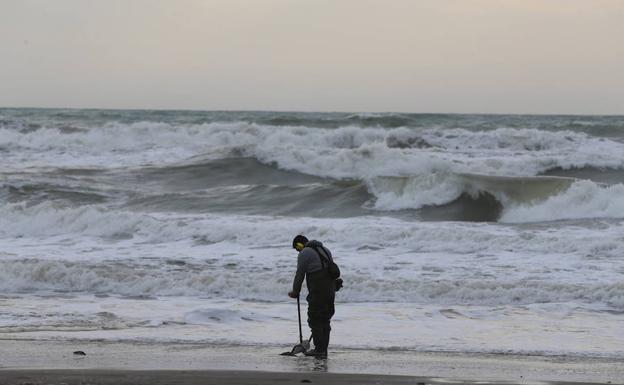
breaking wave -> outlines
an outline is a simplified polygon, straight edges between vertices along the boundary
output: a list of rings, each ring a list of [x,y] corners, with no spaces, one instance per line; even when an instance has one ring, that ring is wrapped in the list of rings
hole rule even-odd
[[[27,112],[5,111],[0,123],[0,148],[6,160],[0,170],[6,180],[0,187],[0,201],[12,204],[21,202],[31,206],[47,201],[77,206],[116,202],[115,208],[161,212],[218,212],[266,215],[340,216],[390,215],[429,220],[458,220],[526,222],[587,218],[623,218],[618,187],[624,180],[624,144],[619,133],[620,118],[548,117],[496,117],[394,114],[202,113],[95,111],[80,112],[60,110],[28,116]],[[596,126],[607,130],[599,136],[591,134]],[[575,177],[573,170],[587,170]],[[574,178],[589,179],[583,185]],[[592,195],[579,202],[582,194]]]
[[[463,195],[472,198],[471,205],[479,205],[484,209],[480,218],[491,218],[505,222],[533,222],[591,218],[624,218],[624,184],[606,185],[586,180],[562,177],[500,177],[470,174],[433,174],[419,177],[381,177],[372,179],[369,183],[369,188],[376,197],[374,208],[382,210],[418,209],[427,206],[444,206],[460,200]],[[485,194],[499,205],[482,206]]]
[[[593,182],[585,180],[575,182],[565,191],[534,204],[515,204],[503,212],[500,221],[510,223],[533,222],[585,218],[624,218],[624,185],[620,184],[609,186],[601,186]]]
[[[135,186],[128,182],[131,178],[125,173],[122,177],[127,185],[125,191],[112,189],[98,190],[88,185],[64,186],[60,184],[17,183],[0,186],[0,199],[7,203],[0,207],[0,235],[5,231],[16,236],[38,233],[38,229],[72,232],[87,232],[112,218],[125,218],[132,212],[175,213],[222,213],[252,215],[272,215],[340,218],[379,215],[388,215],[405,219],[503,222],[510,223],[537,222],[593,218],[624,218],[624,185],[620,183],[611,185],[567,177],[542,176],[532,177],[505,177],[471,174],[437,173],[421,176],[369,178],[364,181],[344,181],[315,179],[302,174],[284,172],[244,159],[177,168],[167,173],[161,167],[150,176],[151,171],[141,171]],[[111,234],[127,233],[125,227],[113,229],[111,224]],[[245,177],[251,184],[237,184]],[[218,164],[230,163],[219,171]],[[157,192],[153,191],[154,184],[158,184]],[[233,177],[235,168],[240,172]],[[111,203],[121,200],[123,204]]]
[[[624,144],[613,139],[591,136],[582,132],[541,130],[533,128],[499,128],[491,130],[477,130],[447,127],[407,127],[389,128],[348,125],[330,129],[301,126],[278,126],[241,122],[174,125],[169,123],[144,121],[125,124],[108,122],[98,127],[92,127],[66,132],[57,127],[42,127],[34,131],[0,127],[0,147],[6,150],[7,161],[4,166],[14,170],[36,167],[96,167],[104,168],[150,166],[165,167],[178,162],[244,157],[254,158],[265,164],[275,164],[282,169],[291,170],[322,177],[359,179],[380,176],[420,175],[433,172],[449,172],[517,176],[534,175],[556,167],[564,169],[589,167],[604,168],[623,168],[624,162],[620,155],[624,149]]]

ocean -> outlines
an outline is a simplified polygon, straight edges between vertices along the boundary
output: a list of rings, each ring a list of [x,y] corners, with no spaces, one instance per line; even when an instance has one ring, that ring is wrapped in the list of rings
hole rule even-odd
[[[296,304],[288,297],[297,261],[290,240],[299,233],[323,242],[332,252],[343,273],[344,287],[338,294],[330,348],[592,356],[624,358],[624,116],[569,116],[235,112],[0,109],[0,340],[85,340],[148,343],[197,343],[258,346],[291,345],[298,341]]]

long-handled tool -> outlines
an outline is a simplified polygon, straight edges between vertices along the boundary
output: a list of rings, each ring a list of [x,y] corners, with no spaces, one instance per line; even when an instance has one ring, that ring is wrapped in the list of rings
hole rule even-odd
[[[297,298],[298,319],[299,327],[299,344],[295,345],[290,352],[281,353],[281,355],[290,356],[294,356],[299,353],[306,352],[310,347],[310,341],[312,337],[307,341],[303,341],[302,334],[301,316],[300,307],[300,301],[298,296]]]

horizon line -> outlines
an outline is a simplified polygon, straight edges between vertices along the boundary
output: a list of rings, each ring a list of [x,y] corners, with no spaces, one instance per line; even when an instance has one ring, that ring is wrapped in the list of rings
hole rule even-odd
[[[18,110],[83,110],[106,111],[155,111],[188,112],[214,112],[237,113],[293,113],[326,114],[394,114],[417,115],[458,115],[501,116],[581,116],[604,117],[624,117],[624,113],[543,113],[503,112],[417,112],[395,111],[362,111],[340,110],[302,110],[280,109],[208,109],[186,108],[122,108],[100,107],[44,107],[22,106],[16,107],[0,106],[0,110],[7,110],[11,109]]]

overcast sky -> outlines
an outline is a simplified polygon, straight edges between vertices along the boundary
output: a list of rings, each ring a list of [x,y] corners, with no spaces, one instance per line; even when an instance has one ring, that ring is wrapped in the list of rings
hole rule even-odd
[[[372,111],[528,113],[624,114],[624,0],[214,0],[0,0],[0,107],[72,107],[231,110]]]

